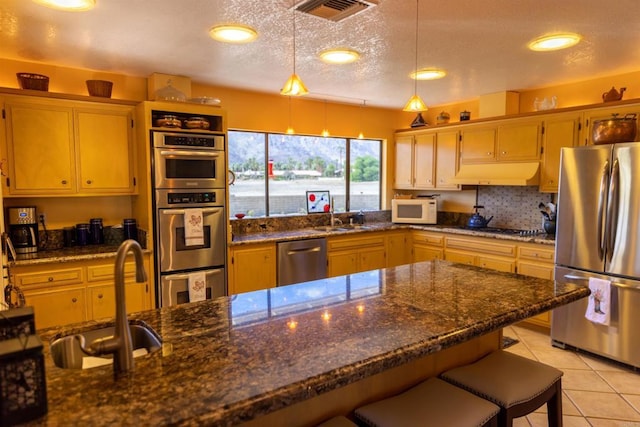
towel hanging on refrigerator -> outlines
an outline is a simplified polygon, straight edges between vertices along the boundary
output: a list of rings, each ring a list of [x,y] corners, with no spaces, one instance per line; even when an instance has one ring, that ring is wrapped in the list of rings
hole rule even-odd
[[[204,235],[203,218],[202,209],[198,208],[193,208],[189,209],[185,209],[184,212],[185,238],[185,245],[187,246],[204,245]]]
[[[610,312],[611,282],[607,280],[595,278],[589,278],[589,286],[591,293],[588,299],[588,304],[585,316],[588,320],[598,324],[609,325],[610,321]]]

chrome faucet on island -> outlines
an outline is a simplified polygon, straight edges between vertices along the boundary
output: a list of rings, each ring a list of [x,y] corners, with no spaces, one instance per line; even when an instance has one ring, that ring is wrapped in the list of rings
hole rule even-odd
[[[113,368],[116,376],[134,371],[134,363],[132,337],[127,316],[125,293],[124,266],[127,254],[131,251],[135,255],[136,269],[136,281],[140,283],[147,281],[147,276],[144,268],[142,248],[137,241],[129,239],[124,241],[117,250],[114,272],[115,280],[115,301],[116,305],[115,322],[115,330],[113,336],[105,339],[93,341],[87,348],[84,336],[80,335],[75,336],[78,341],[83,352],[91,356],[99,356],[107,354],[113,354]]]

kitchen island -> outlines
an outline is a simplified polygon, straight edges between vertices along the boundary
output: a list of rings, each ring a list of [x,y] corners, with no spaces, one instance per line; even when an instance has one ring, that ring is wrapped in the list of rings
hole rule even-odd
[[[220,298],[214,300],[137,313],[129,317],[153,327],[163,340],[162,350],[136,359],[135,372],[128,376],[114,380],[111,365],[82,370],[55,368],[45,345],[48,414],[31,425],[259,425],[312,425],[333,415],[349,413],[355,406],[399,391],[453,366],[470,362],[500,347],[501,328],[526,318],[587,296],[588,288],[440,261],[430,261]],[[44,331],[40,336],[45,340],[98,327],[94,322]]]

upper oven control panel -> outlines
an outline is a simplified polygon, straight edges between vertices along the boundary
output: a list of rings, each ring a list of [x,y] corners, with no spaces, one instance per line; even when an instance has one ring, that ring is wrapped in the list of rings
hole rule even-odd
[[[153,142],[155,148],[194,148],[214,150],[224,150],[224,136],[220,135],[208,135],[186,134],[163,132],[153,132]]]
[[[225,202],[225,190],[221,189],[213,189],[206,191],[185,191],[160,189],[156,191],[156,208],[200,207],[211,206],[224,206]]]

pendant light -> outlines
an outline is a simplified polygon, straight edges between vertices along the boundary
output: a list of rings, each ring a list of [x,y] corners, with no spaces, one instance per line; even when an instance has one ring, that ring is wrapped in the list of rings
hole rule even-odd
[[[301,96],[307,94],[308,90],[300,78],[296,73],[296,36],[295,13],[295,9],[293,9],[293,73],[285,83],[281,91],[281,95],[294,96]]]
[[[420,112],[427,111],[427,107],[421,98],[417,95],[417,79],[414,79],[414,93],[403,109],[403,111],[413,112],[417,112],[418,114],[411,127],[421,126],[426,124]],[[415,73],[418,69],[418,37],[419,7],[419,0],[416,0],[416,20],[415,43]]]

